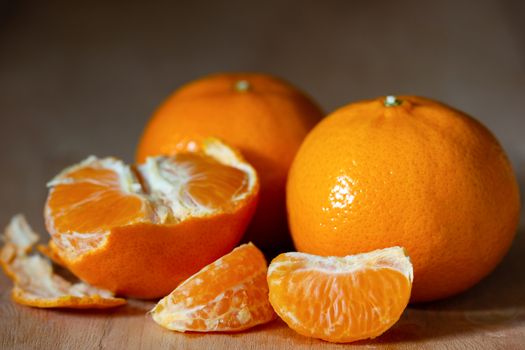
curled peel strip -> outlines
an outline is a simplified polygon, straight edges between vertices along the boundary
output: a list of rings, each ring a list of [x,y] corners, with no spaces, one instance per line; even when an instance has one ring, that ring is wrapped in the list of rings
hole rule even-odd
[[[4,243],[0,250],[0,264],[9,278],[15,283],[11,294],[14,301],[24,305],[43,308],[107,308],[119,306],[126,303],[125,299],[117,298],[109,291],[97,288],[82,282],[73,283],[54,273],[51,261],[38,253],[30,253],[38,240],[38,236],[31,228],[23,215],[19,214],[12,218],[3,235],[0,235]]]

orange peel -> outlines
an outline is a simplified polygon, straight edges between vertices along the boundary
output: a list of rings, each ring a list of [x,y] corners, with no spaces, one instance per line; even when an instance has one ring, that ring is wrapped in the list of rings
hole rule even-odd
[[[0,264],[7,275],[14,283],[11,296],[14,301],[20,304],[41,308],[76,308],[80,309],[91,308],[109,308],[119,306],[126,303],[125,299],[115,297],[111,292],[91,286],[85,283],[72,283],[54,273],[51,262],[38,253],[30,254],[38,240],[38,236],[30,227],[23,215],[18,214],[12,218],[3,235],[4,244],[0,250]]]

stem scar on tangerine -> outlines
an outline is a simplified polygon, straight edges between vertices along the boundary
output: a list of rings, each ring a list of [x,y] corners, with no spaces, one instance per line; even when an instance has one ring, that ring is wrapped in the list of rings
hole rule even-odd
[[[386,107],[390,107],[399,106],[401,105],[403,101],[397,98],[397,97],[393,95],[389,95],[385,97],[384,104]]]
[[[240,92],[248,92],[251,88],[249,81],[245,80],[238,80],[235,84],[235,91]]]

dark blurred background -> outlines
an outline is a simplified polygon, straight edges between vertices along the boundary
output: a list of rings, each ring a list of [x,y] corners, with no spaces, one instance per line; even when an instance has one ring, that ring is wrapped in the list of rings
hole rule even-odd
[[[90,154],[119,156],[131,162],[139,135],[150,114],[173,89],[194,78],[217,71],[263,71],[284,77],[313,96],[327,112],[348,102],[393,93],[418,94],[444,101],[477,117],[497,135],[510,157],[523,189],[525,184],[525,1],[328,1],[150,1],[0,1],[0,162],[2,169],[0,180],[0,225],[4,226],[14,213],[25,212],[36,228],[43,229],[42,208],[46,194],[45,183],[65,166],[79,161]]]

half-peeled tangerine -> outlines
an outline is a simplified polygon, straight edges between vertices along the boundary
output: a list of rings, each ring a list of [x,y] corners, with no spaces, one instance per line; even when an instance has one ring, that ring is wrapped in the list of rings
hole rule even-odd
[[[189,143],[187,148],[172,156],[150,157],[144,163],[132,167],[115,158],[90,158],[63,171],[50,182],[45,211],[46,226],[52,238],[48,252],[83,280],[95,286],[107,289],[117,294],[142,298],[152,298],[166,296],[182,281],[229,251],[239,242],[254,212],[258,196],[259,182],[255,171],[236,150],[215,139],[208,139],[201,143]]]

